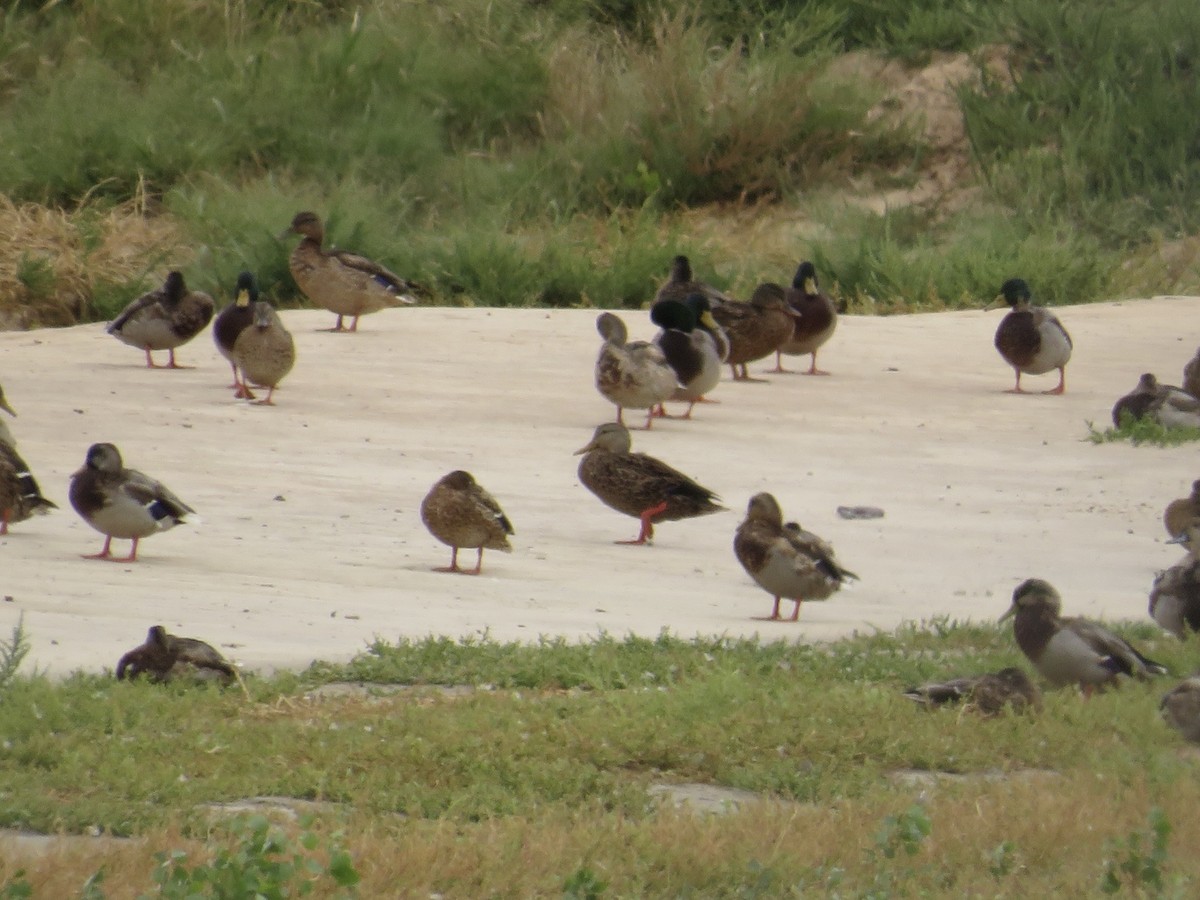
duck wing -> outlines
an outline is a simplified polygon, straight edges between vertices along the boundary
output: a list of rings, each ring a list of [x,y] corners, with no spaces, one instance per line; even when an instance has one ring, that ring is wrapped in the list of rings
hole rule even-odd
[[[1072,632],[1087,644],[1100,658],[1100,664],[1114,673],[1120,673],[1136,677],[1145,677],[1151,674],[1166,674],[1168,670],[1163,665],[1144,656],[1126,641],[1097,623],[1081,618],[1067,618],[1062,620],[1062,626]]]

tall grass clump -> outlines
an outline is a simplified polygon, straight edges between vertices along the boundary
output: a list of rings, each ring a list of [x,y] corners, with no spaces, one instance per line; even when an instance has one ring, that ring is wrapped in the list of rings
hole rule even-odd
[[[1126,0],[1100,5],[1020,0],[993,12],[997,31],[1011,48],[1011,79],[986,79],[980,88],[963,90],[962,101],[968,135],[996,196],[1006,200],[1018,213],[1038,217],[1050,208],[1114,246],[1137,241],[1156,230],[1171,236],[1200,226],[1200,120],[1180,112],[1200,107],[1200,7],[1188,0]]]
[[[544,149],[541,158],[556,184],[576,186],[579,205],[609,209],[653,203],[661,207],[774,197],[823,177],[840,177],[867,160],[884,164],[896,162],[915,149],[911,136],[886,125],[868,123],[865,115],[877,97],[853,83],[832,81],[822,75],[830,51],[817,47],[800,57],[791,50],[794,44],[813,46],[800,21],[779,45],[759,41],[722,48],[708,26],[679,14],[658,20],[651,40],[643,44],[619,38],[615,43],[578,38],[550,59],[551,87],[543,122]]]

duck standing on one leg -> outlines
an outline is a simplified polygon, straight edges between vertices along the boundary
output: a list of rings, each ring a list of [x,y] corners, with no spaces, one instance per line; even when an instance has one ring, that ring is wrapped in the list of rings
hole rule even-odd
[[[1059,384],[1055,388],[1042,392],[1046,394],[1062,394],[1065,390],[1065,367],[1071,357],[1073,346],[1071,338],[1058,318],[1046,308],[1032,305],[1030,289],[1024,280],[1015,278],[1004,282],[999,295],[985,309],[995,308],[1002,300],[1011,307],[997,328],[994,339],[995,347],[1016,373],[1016,384],[1008,393],[1028,393],[1020,386],[1021,374],[1040,375],[1057,368],[1060,376]]]
[[[303,210],[294,217],[288,231],[301,235],[302,239],[289,257],[289,270],[300,289],[312,302],[338,315],[332,332],[356,331],[360,316],[403,304],[413,304],[417,301],[409,294],[422,290],[415,283],[400,277],[374,261],[347,251],[323,248],[324,227],[320,218],[313,212]],[[342,323],[345,316],[353,317],[350,327],[346,329]]]
[[[492,549],[510,553],[513,549],[507,537],[515,533],[511,523],[494,497],[479,485],[468,471],[456,470],[446,475],[435,484],[423,500],[420,510],[422,521],[434,537],[452,548],[451,565],[435,570],[442,572],[457,572],[477,576],[481,570],[483,549]],[[477,548],[477,563],[473,570],[460,569],[456,560],[459,548]]]
[[[1040,674],[1054,686],[1079,685],[1086,695],[1115,683],[1120,675],[1142,678],[1168,671],[1161,664],[1147,658],[1126,641],[1099,624],[1083,618],[1061,616],[1061,597],[1054,587],[1042,579],[1031,578],[1024,581],[1013,591],[1012,604],[999,621],[1013,617],[1013,632],[1019,647]]]
[[[196,336],[213,317],[214,301],[207,293],[188,290],[182,274],[171,270],[161,288],[151,291],[134,300],[107,326],[106,331],[129,345],[145,351],[147,368],[189,368],[176,364],[175,350]],[[154,364],[152,352],[156,350],[169,350],[169,358],[165,367]]]
[[[745,570],[774,600],[772,614],[765,619],[774,621],[781,620],[779,609],[782,598],[786,598],[794,602],[794,610],[788,621],[797,621],[803,600],[819,601],[827,599],[848,581],[859,576],[838,564],[831,546],[816,535],[803,529],[795,522],[784,523],[781,507],[773,495],[764,492],[754,495],[749,501],[745,520],[738,526],[733,545],[735,555]]]
[[[641,521],[638,538],[615,543],[641,545],[652,541],[655,523],[678,520],[711,514],[726,509],[713,501],[719,500],[716,494],[657,458],[641,453],[632,453],[630,432],[621,424],[607,423],[597,427],[590,442],[574,453],[583,456],[578,469],[579,480],[607,506]]]
[[[125,468],[118,448],[110,443],[97,443],[88,448],[84,466],[72,475],[69,490],[70,504],[90,526],[106,536],[102,551],[84,558],[107,559],[118,562],[135,562],[140,539],[183,523],[186,515],[196,512],[160,483],[136,470]],[[133,543],[128,557],[118,558],[111,556],[110,547],[112,538],[129,539]]]

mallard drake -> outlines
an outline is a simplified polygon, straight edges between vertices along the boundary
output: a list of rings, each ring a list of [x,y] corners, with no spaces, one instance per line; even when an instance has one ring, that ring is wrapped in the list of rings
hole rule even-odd
[[[1140,377],[1137,385],[1133,391],[1119,399],[1112,409],[1113,426],[1120,427],[1122,418],[1128,416],[1136,420],[1149,419],[1165,427],[1183,427],[1200,428],[1200,400],[1178,387],[1161,384],[1152,373],[1144,373]]]
[[[615,314],[604,312],[597,317],[596,326],[604,341],[600,349],[595,366],[595,383],[600,394],[617,406],[617,424],[623,424],[623,408],[647,409],[646,430],[650,429],[656,407],[672,396],[676,388],[676,376],[660,348],[655,344],[644,341],[627,341],[628,333],[624,322]]]
[[[183,523],[186,515],[196,513],[193,509],[178,498],[162,484],[136,470],[125,468],[118,448],[110,443],[97,443],[88,448],[84,465],[72,475],[69,490],[70,504],[90,526],[106,536],[102,551],[84,558],[109,559],[118,562],[133,562],[137,560],[137,550],[140,539]],[[132,540],[132,546],[128,557],[116,558],[110,554],[111,539],[115,538]]]
[[[954,678],[939,682],[932,682],[905,690],[903,695],[927,708],[963,703],[965,709],[972,709],[986,716],[998,715],[1006,706],[1017,713],[1041,707],[1041,692],[1022,668],[1006,667],[997,672]]]
[[[1178,538],[1184,535],[1187,528],[1193,519],[1200,518],[1200,479],[1193,482],[1189,497],[1179,498],[1171,501],[1164,510],[1163,519],[1164,526],[1171,538]]]
[[[507,536],[514,534],[514,529],[496,500],[478,484],[469,472],[457,470],[446,475],[433,486],[422,502],[420,512],[422,521],[434,537],[452,548],[452,558],[449,566],[436,569],[441,572],[460,572],[471,575],[480,574],[483,549],[491,549],[511,553],[512,549]],[[457,563],[458,548],[477,548],[477,563],[473,570],[460,569]]]
[[[731,367],[735,381],[763,381],[748,376],[747,363],[764,358],[775,352],[792,337],[794,325],[797,315],[786,302],[786,293],[778,284],[765,283],[758,286],[748,302],[727,301],[713,307],[712,315],[725,331],[730,347],[726,361]]]
[[[774,598],[772,613],[766,619],[771,621],[780,620],[779,607],[782,597],[794,602],[794,610],[788,621],[797,621],[803,600],[819,601],[827,599],[848,581],[859,576],[838,564],[831,546],[816,535],[803,529],[795,522],[784,523],[782,509],[773,495],[764,492],[754,495],[749,501],[745,520],[738,526],[733,543],[734,553],[747,573]]]
[[[252,307],[252,323],[241,330],[236,339],[233,350],[233,358],[241,375],[241,389],[234,396],[254,400],[259,405],[273,405],[273,394],[279,383],[293,368],[295,361],[295,347],[293,338],[274,309],[268,301],[260,299]],[[266,399],[257,400],[249,388],[251,384],[269,389]]]
[[[1078,683],[1088,695],[1096,688],[1111,685],[1122,674],[1140,678],[1167,672],[1164,666],[1144,656],[1126,641],[1098,624],[1083,618],[1061,616],[1061,597],[1053,586],[1041,579],[1027,579],[1014,590],[1011,607],[1001,616],[999,622],[1014,616],[1013,632],[1019,647],[1041,675],[1055,687]]]
[[[1160,711],[1166,723],[1176,730],[1189,742],[1200,743],[1200,675],[1194,675],[1185,679],[1164,695],[1160,704]]]
[[[838,318],[837,309],[831,298],[820,290],[815,266],[808,260],[800,264],[793,279],[791,288],[785,292],[786,302],[797,315],[793,320],[792,338],[777,349],[775,373],[787,373],[791,371],[782,367],[782,355],[811,355],[811,365],[806,375],[829,375],[827,371],[818,369],[816,361],[818,349],[832,337],[837,326]]]
[[[1186,363],[1183,370],[1182,383],[1182,388],[1190,394],[1196,397],[1200,398],[1200,349],[1198,349],[1192,359]]]
[[[410,293],[422,290],[415,283],[400,277],[372,260],[344,250],[323,250],[324,228],[321,220],[314,212],[304,211],[296,214],[288,230],[302,236],[302,240],[289,257],[289,269],[301,291],[313,302],[337,315],[337,321],[331,331],[356,331],[360,316],[403,304],[412,304],[417,301]],[[345,315],[353,318],[349,329],[342,327]]]
[[[642,544],[652,541],[655,523],[678,520],[711,514],[726,509],[714,501],[719,500],[716,494],[665,463],[649,455],[631,452],[631,439],[628,429],[617,423],[607,423],[597,427],[590,442],[574,453],[583,456],[578,469],[578,478],[587,488],[609,507],[640,520],[641,528],[637,539],[615,542],[621,544]]]
[[[237,679],[236,669],[212,646],[201,640],[169,634],[162,625],[150,627],[145,643],[121,656],[115,672],[117,680],[133,680],[145,673],[151,681],[163,682],[186,677],[198,680],[219,680],[227,684]]]
[[[693,293],[683,303],[670,299],[659,301],[651,308],[650,319],[662,329],[653,341],[660,348],[678,383],[670,399],[690,403],[682,418],[690,420],[695,404],[720,383],[723,350],[727,354],[728,344],[724,341],[723,330],[712,316],[708,302],[700,293]],[[721,345],[715,335],[720,335]],[[660,414],[666,414],[660,407]]]
[[[1071,338],[1057,317],[1047,309],[1032,305],[1030,289],[1024,280],[1015,277],[1003,283],[999,294],[985,309],[996,308],[1002,301],[1011,307],[1011,311],[1002,319],[995,334],[994,343],[1001,356],[1015,369],[1017,383],[1008,393],[1026,393],[1020,385],[1021,374],[1040,375],[1057,368],[1060,375],[1059,385],[1042,393],[1061,394],[1065,391],[1065,367],[1070,359],[1073,347]]]
[[[1164,629],[1181,639],[1186,639],[1189,633],[1200,631],[1200,560],[1190,557],[1156,575],[1149,596],[1148,610],[1151,617]]]
[[[229,386],[235,390],[235,397],[241,398],[245,396],[245,387],[241,380],[233,352],[236,341],[241,332],[254,322],[254,306],[258,300],[258,288],[254,275],[246,270],[238,275],[234,300],[223,308],[213,323],[213,338],[219,352],[230,364],[233,371],[233,383]]]
[[[214,309],[213,297],[204,292],[188,290],[181,272],[171,270],[162,287],[144,294],[127,305],[121,313],[108,325],[106,331],[129,345],[145,351],[147,367],[156,368],[151,351],[166,350],[170,353],[165,368],[188,368],[176,364],[175,350],[195,337],[212,320]]]
[[[0,537],[8,533],[9,524],[24,521],[35,515],[43,515],[58,506],[41,495],[40,489],[29,468],[16,449],[16,442],[6,425],[0,422]],[[2,387],[0,387],[0,408],[14,417],[16,413],[5,397]]]
[[[708,284],[694,279],[693,273],[689,258],[684,255],[678,255],[673,258],[670,276],[658,289],[654,299],[655,303],[668,299],[684,302],[693,294],[700,294],[714,307],[724,302],[732,301],[732,298]]]

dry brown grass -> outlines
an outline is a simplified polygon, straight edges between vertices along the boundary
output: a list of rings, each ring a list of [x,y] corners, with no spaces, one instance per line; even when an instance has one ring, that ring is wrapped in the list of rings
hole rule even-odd
[[[882,820],[911,806],[916,791],[889,788],[870,798],[824,806],[767,801],[725,816],[701,816],[664,808],[636,820],[600,809],[548,809],[535,818],[504,817],[467,825],[443,820],[368,819],[355,815],[318,824],[313,830],[324,838],[339,829],[362,878],[360,896],[562,896],[565,879],[584,868],[609,885],[606,896],[656,896],[703,895],[706,887],[727,895],[732,885],[768,878],[767,896],[783,895],[796,884],[819,896],[835,876],[851,895],[878,888],[888,879],[899,887],[894,896],[1097,896],[1106,861],[1124,858],[1115,843],[1146,827],[1146,808],[1157,803],[1174,829],[1164,870],[1169,879],[1200,879],[1200,864],[1188,850],[1200,840],[1200,821],[1193,814],[1200,797],[1196,780],[1182,781],[1165,791],[1149,777],[1122,785],[1095,773],[1078,773],[1051,780],[1014,778],[931,788],[923,802],[934,828],[915,855],[884,859],[878,837]],[[102,865],[108,897],[133,897],[148,889],[156,851],[184,849],[193,861],[204,859],[204,845],[175,826],[135,841],[116,843],[78,841],[46,856],[27,860],[8,853],[0,864],[0,884],[22,866],[38,897],[74,897],[84,881]],[[1007,841],[1009,871],[991,871],[992,851]]]
[[[30,203],[16,204],[0,195],[0,330],[70,325],[94,316],[93,303],[99,288],[131,282],[151,273],[150,281],[159,281],[168,269],[185,265],[191,259],[180,230],[169,217],[149,213],[144,195],[114,207],[85,203],[69,211]]]

